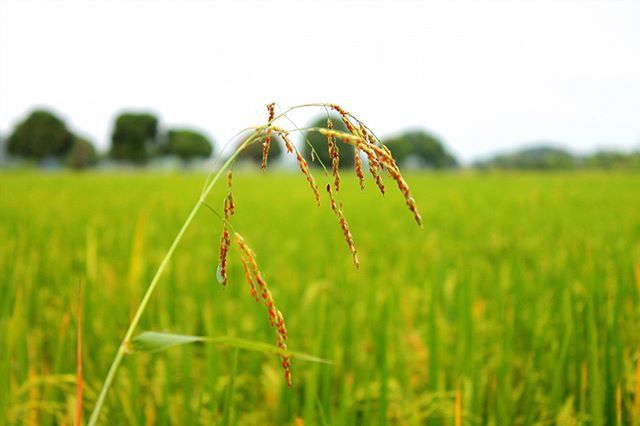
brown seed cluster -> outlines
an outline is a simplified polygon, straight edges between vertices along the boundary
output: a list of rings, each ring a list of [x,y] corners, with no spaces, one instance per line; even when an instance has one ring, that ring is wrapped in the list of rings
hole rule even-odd
[[[330,104],[329,107],[337,112],[341,117],[341,118],[347,129],[351,134],[357,134],[356,130],[350,120],[348,112],[346,111],[338,105],[334,104]]]
[[[340,188],[339,162],[339,150],[336,143],[334,135],[327,135],[327,141],[329,157],[330,157],[332,165],[332,174],[334,178],[334,186],[337,192]],[[332,120],[329,117],[327,120],[327,129],[332,129],[334,128]]]
[[[261,167],[264,170],[267,166],[267,160],[271,142],[271,137],[272,127],[268,125],[266,132],[265,139],[263,143],[263,151]],[[269,114],[268,122],[270,123],[274,120],[275,116],[275,103],[270,103],[267,107]]]
[[[374,154],[370,151],[366,151],[367,156],[369,165],[369,170],[374,179],[376,184],[383,195],[385,193],[385,189],[384,184],[382,178],[377,171],[381,168],[380,163]],[[359,128],[361,134],[367,141],[371,145],[376,145],[375,139],[361,122]]]
[[[285,147],[288,153],[293,153],[294,151],[294,147],[289,137],[289,133],[283,129],[275,128],[278,133],[278,134],[283,140],[285,144]]]
[[[231,190],[232,184],[232,173],[230,169],[227,174],[227,182],[229,190],[224,202],[224,216],[225,220],[224,222],[220,245],[219,264],[219,273],[222,285],[226,287],[228,280],[227,265],[228,261],[227,256],[231,241],[229,231],[229,221],[235,212],[235,206]]]
[[[318,188],[316,184],[315,180],[309,168],[307,161],[301,156],[300,152],[296,150],[296,155],[299,166],[301,171],[305,175],[306,179],[311,187],[316,201],[318,206],[320,206],[320,200]]]
[[[285,130],[275,126],[268,126],[271,128],[282,138],[285,144],[285,148],[288,153],[295,153],[300,169],[304,175],[310,186],[313,192],[316,201],[318,206],[320,206],[320,200],[319,191],[317,185],[313,176],[309,168],[308,163],[302,156],[298,150],[294,146],[289,137],[289,132]]]
[[[361,190],[364,190],[365,185],[364,184],[364,176],[362,160],[360,157],[360,152],[359,148],[356,147],[354,151],[354,163],[356,176],[358,177],[359,185]]]
[[[240,251],[242,263],[246,278],[250,286],[252,295],[259,302],[258,291],[268,312],[270,325],[276,329],[276,342],[278,347],[286,352],[287,348],[286,341],[288,336],[285,322],[282,313],[277,309],[272,295],[261,273],[256,260],[255,252],[248,246],[241,234],[235,233],[234,237]],[[291,365],[289,356],[280,355],[282,366],[285,371],[285,376],[288,386],[292,386],[292,378],[290,368]]]
[[[400,191],[403,195],[408,208],[412,212],[417,223],[422,227],[422,219],[418,210],[415,200],[412,196],[408,185],[402,176],[398,167],[389,149],[384,145],[372,144],[364,137],[328,129],[321,129],[317,131],[327,136],[332,135],[337,138],[342,138],[343,141],[350,144],[366,153],[368,158],[377,161],[381,168],[385,168],[388,172],[391,178],[395,180]]]
[[[331,204],[331,208],[338,218],[344,236],[348,246],[352,254],[354,265],[359,269],[359,261],[356,248],[353,239],[353,237],[349,229],[349,226],[343,213],[341,206],[339,207],[334,197],[330,184],[327,184],[326,187],[327,192],[328,192]]]

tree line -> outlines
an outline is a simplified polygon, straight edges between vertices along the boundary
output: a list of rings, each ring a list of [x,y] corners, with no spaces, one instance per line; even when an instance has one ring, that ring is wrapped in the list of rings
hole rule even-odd
[[[499,169],[506,170],[528,170],[541,171],[587,169],[640,169],[640,151],[630,152],[625,152],[610,150],[602,150],[586,155],[577,155],[565,150],[546,143],[539,143],[531,146],[512,152],[498,154],[487,159],[475,162],[472,167],[483,170]]]
[[[171,128],[161,132],[158,118],[151,113],[126,111],[121,113],[115,118],[111,134],[109,151],[103,159],[135,165],[143,165],[155,159],[170,156],[176,157],[185,163],[198,159],[207,159],[215,153],[215,145],[208,137],[194,129],[184,128]],[[95,166],[101,158],[92,142],[72,132],[62,118],[47,110],[35,110],[15,126],[4,144],[8,155],[34,161],[52,160],[77,169]],[[425,132],[415,131],[404,133],[385,141],[399,162],[412,161],[419,167],[443,168],[455,167],[458,163],[438,138]],[[304,134],[300,148],[304,156],[311,160],[313,151],[324,164],[330,163],[324,137],[317,133]],[[262,155],[262,146],[254,143],[239,155],[239,161],[260,163]],[[350,168],[354,163],[354,147],[339,142],[339,149],[343,152],[341,166]],[[278,160],[283,154],[283,143],[277,136],[273,136],[269,155],[272,161]],[[327,117],[320,117],[311,123],[310,127],[326,127]],[[346,130],[339,117],[332,117],[335,127],[341,130]]]
[[[134,165],[144,165],[155,159],[173,157],[186,164],[198,159],[208,159],[215,153],[215,144],[204,134],[192,128],[170,128],[162,131],[158,117],[148,112],[124,111],[114,119],[111,135],[109,151],[104,155],[99,155],[93,143],[87,139],[70,131],[63,119],[49,110],[35,110],[17,124],[4,143],[4,148],[9,156],[36,161],[51,160],[78,169],[94,166],[101,160],[107,160]],[[483,170],[500,169],[560,170],[584,168],[627,168],[640,169],[640,152],[601,151],[585,156],[579,156],[549,144],[538,144],[518,151],[498,154],[486,159],[473,163],[472,167]],[[446,169],[459,167],[459,162],[438,137],[425,131],[413,130],[403,132],[393,137],[384,138],[384,142],[400,164],[417,168]],[[325,137],[315,132],[304,134],[300,146],[302,154],[309,160],[316,158],[321,161],[310,161],[311,164],[330,164]],[[238,160],[253,163],[261,163],[262,146],[254,143],[241,153]],[[338,142],[338,147],[341,152],[341,167],[352,167],[354,163],[354,148],[350,145]],[[270,160],[275,161],[283,156],[283,143],[275,134],[271,139]],[[314,120],[309,127],[326,127],[327,119],[325,115]],[[347,131],[339,116],[331,116],[335,129]]]
[[[151,158],[173,155],[186,161],[199,157],[206,158],[212,155],[213,146],[208,138],[195,130],[179,128],[173,128],[163,132],[159,132],[159,119],[151,113],[123,112],[116,117],[111,136],[111,145],[107,156],[113,160],[139,165],[147,163]],[[50,159],[64,163],[73,168],[85,168],[97,164],[99,156],[93,142],[71,132],[65,122],[53,112],[45,110],[37,110],[32,112],[22,121],[17,124],[5,142],[7,154],[24,159],[40,161]]]

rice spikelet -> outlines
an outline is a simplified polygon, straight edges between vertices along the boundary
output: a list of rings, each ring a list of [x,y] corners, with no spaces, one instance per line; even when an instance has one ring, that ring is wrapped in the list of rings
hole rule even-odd
[[[262,275],[257,263],[255,252],[248,246],[243,237],[239,234],[235,232],[234,237],[240,251],[241,259],[247,278],[252,290],[252,296],[256,290],[255,282],[260,293],[263,303],[267,309],[270,325],[276,329],[276,342],[278,347],[286,352],[287,348],[286,342],[288,335],[283,315],[276,307],[273,297]],[[282,366],[285,372],[285,378],[289,387],[292,387],[292,378],[290,368],[291,364],[288,356],[280,355]]]
[[[283,140],[285,144],[286,151],[289,153],[293,153],[294,151],[294,146],[289,137],[289,133],[286,130],[278,128],[274,128],[274,129]]]
[[[245,277],[246,280],[250,287],[250,295],[257,301],[255,302],[259,302],[259,299],[255,286],[252,276],[250,272],[248,264],[244,261],[244,258],[241,258],[241,263],[244,271]]]
[[[381,176],[379,175],[378,170],[380,168],[380,164],[378,160],[372,150],[365,151],[368,158],[369,170],[374,179],[377,186],[382,194],[384,195],[385,189],[383,181]],[[361,122],[360,125],[360,131],[370,145],[376,146],[376,140],[371,133],[367,131],[367,130]]]
[[[400,191],[403,195],[405,199],[405,202],[409,209],[414,215],[415,220],[419,226],[422,226],[422,219],[416,204],[415,200],[411,194],[410,189],[408,185],[402,176],[395,162],[391,156],[391,162],[385,158],[381,161],[387,169],[391,178],[395,180]]]
[[[337,216],[346,241],[349,248],[352,254],[354,265],[359,269],[359,261],[356,248],[353,239],[353,237],[350,231],[348,223],[341,209],[338,205],[334,197],[332,192],[331,185],[327,183],[326,188],[329,195],[332,210]]]
[[[268,125],[266,132],[265,139],[263,143],[263,153],[262,158],[261,169],[265,169],[267,165],[267,160],[270,147],[272,127]],[[270,103],[267,107],[269,114],[268,123],[270,124],[274,120],[275,116],[275,103]]]
[[[339,191],[340,187],[339,162],[339,150],[335,141],[335,137],[332,135],[327,135],[327,139],[328,151],[332,164],[332,172],[334,179],[334,186],[336,190]],[[327,129],[334,129],[333,123],[329,117],[327,120]]]
[[[349,118],[349,115],[347,111],[342,108],[338,105],[334,104],[330,104],[329,107],[337,112],[341,117],[341,118],[347,129],[351,134],[357,135],[356,129],[354,127]]]
[[[300,153],[296,149],[296,154],[297,160],[299,164],[300,169],[305,176],[311,187],[318,206],[320,206],[320,200],[318,188],[316,184],[315,180],[309,168],[306,160],[302,157]]]
[[[364,175],[362,165],[362,160],[359,154],[360,150],[357,146],[354,151],[354,158],[355,172],[358,178],[359,184],[361,190],[364,190],[365,187],[364,182]]]
[[[219,265],[219,278],[222,285],[226,287],[228,282],[227,265],[227,256],[230,245],[230,238],[228,229],[225,224],[221,238],[220,244]]]
[[[273,102],[269,104],[268,103],[267,107],[269,115],[268,117],[268,121],[269,125],[274,119],[275,117],[275,102]]]
[[[278,127],[274,127],[274,129],[283,140],[285,144],[285,147],[288,153],[295,153],[300,169],[305,176],[310,185],[317,203],[320,207],[320,201],[319,192],[314,178],[308,166],[307,161],[303,158],[298,150],[294,146],[289,138],[289,133],[285,130]]]
[[[225,201],[224,209],[225,219],[227,222],[235,213],[235,204],[233,198],[233,194],[231,190],[232,184],[232,173],[230,169],[227,174],[227,182],[229,190],[227,197]]]
[[[228,280],[227,265],[228,261],[227,257],[229,248],[231,243],[229,231],[229,221],[235,212],[235,206],[231,190],[232,184],[232,172],[230,169],[227,173],[227,183],[229,190],[224,202],[224,217],[225,219],[220,243],[219,258],[219,278],[222,285],[226,287]]]

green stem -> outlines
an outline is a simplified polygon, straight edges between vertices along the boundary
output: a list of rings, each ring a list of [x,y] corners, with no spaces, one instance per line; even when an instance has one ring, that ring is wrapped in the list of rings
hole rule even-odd
[[[204,203],[208,195],[218,180],[229,167],[244,148],[255,140],[263,128],[259,126],[253,134],[244,141],[241,145],[226,161],[205,189],[189,214],[164,257],[157,270],[141,301],[112,362],[88,423],[88,426],[94,426],[97,422],[102,408],[105,402],[106,396],[112,384],[118,369],[127,350],[127,346],[156,287],[160,278],[179,243],[199,210]]]

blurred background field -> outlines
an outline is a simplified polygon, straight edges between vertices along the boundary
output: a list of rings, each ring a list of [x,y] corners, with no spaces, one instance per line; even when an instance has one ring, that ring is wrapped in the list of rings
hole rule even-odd
[[[640,266],[640,176],[623,173],[415,173],[406,175],[425,218],[425,228],[418,229],[395,190],[383,197],[372,188],[362,193],[351,178],[340,195],[361,257],[361,270],[354,270],[336,220],[325,200],[318,210],[304,178],[294,173],[237,173],[234,186],[238,213],[233,224],[256,250],[261,267],[289,326],[289,348],[333,360],[332,366],[293,361],[294,388],[287,389],[277,357],[240,351],[234,368],[234,350],[210,345],[191,345],[156,354],[127,356],[108,399],[103,424],[398,424],[455,425],[456,412],[463,424],[630,424],[638,420],[640,388],[639,314]],[[3,173],[0,182],[0,409],[4,424],[72,424],[75,399],[75,358],[77,283],[84,280],[84,364],[87,412],[91,409],[111,359],[150,278],[202,188],[204,176],[197,174],[127,173],[48,174],[20,171]],[[215,281],[221,222],[204,208],[186,235],[143,318],[140,330],[158,330],[197,335],[228,335],[272,343],[273,337],[263,307],[251,300],[234,247],[227,289]],[[222,202],[223,192],[218,187],[209,199],[216,208]]]

